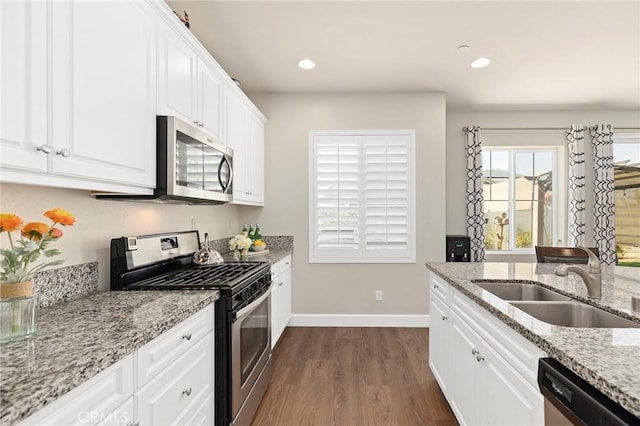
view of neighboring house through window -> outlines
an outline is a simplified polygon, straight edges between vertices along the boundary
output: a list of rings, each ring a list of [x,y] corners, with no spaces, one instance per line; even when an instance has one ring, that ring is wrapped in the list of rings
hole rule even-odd
[[[619,134],[614,136],[613,152],[614,160],[615,205],[616,250],[619,264],[627,266],[640,266],[640,134]]]
[[[556,150],[552,148],[485,148],[483,150],[483,177],[485,236],[485,246],[488,251],[511,251],[531,252],[535,245],[551,246],[557,239],[557,217],[553,192],[557,186],[554,181],[556,156]]]
[[[415,263],[415,186],[414,155],[415,131],[373,131],[359,132],[337,131],[333,132],[310,132],[309,185],[310,262],[325,263]]]

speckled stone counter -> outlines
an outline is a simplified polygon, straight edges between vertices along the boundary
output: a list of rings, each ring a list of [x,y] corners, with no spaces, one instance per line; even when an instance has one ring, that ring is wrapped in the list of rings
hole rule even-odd
[[[636,416],[640,417],[640,328],[609,329],[605,328],[575,328],[555,326],[538,320],[472,283],[476,279],[493,279],[534,281],[543,286],[640,323],[640,313],[631,310],[631,296],[640,296],[640,268],[603,266],[602,283],[602,299],[589,298],[583,280],[574,274],[564,277],[555,276],[554,271],[558,264],[514,263],[447,263],[427,262],[426,267],[536,345]]]
[[[0,425],[11,424],[27,417],[134,351],[218,299],[218,291],[199,291],[99,292],[41,309],[38,316],[38,332],[36,338],[0,345]]]

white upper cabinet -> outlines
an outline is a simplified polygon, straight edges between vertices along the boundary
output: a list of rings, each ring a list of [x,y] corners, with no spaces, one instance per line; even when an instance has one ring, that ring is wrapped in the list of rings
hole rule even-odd
[[[228,90],[225,94],[225,103],[227,123],[227,145],[233,149],[234,167],[233,194],[233,203],[258,206],[264,206],[264,118],[253,110],[240,94]]]
[[[47,13],[46,4],[38,2],[1,1],[0,6],[0,165],[0,176],[4,181],[5,169],[27,170],[37,172],[43,172],[47,170],[48,157],[45,151],[50,150],[47,139]]]
[[[148,2],[84,2],[80,1],[14,2],[2,2],[2,114],[1,153],[2,181],[74,188],[148,193],[155,184],[155,12]]]
[[[203,53],[199,52],[196,47],[180,34],[183,28],[177,29],[163,20],[159,19],[158,90],[158,102],[157,109],[158,115],[168,115],[177,116],[221,140],[222,107],[222,75]]]
[[[53,141],[54,149],[51,172],[70,176],[87,177],[145,187],[155,187],[155,13],[146,2],[76,2],[53,2],[53,40],[52,45]]]

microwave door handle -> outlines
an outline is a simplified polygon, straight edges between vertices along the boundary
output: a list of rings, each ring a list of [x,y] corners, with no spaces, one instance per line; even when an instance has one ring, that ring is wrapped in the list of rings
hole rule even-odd
[[[218,177],[219,183],[222,189],[223,189],[223,193],[227,193],[228,189],[230,186],[232,181],[232,177],[233,173],[230,162],[228,161],[226,156],[223,156],[223,157],[219,164],[218,169]],[[228,164],[229,172],[229,176],[226,182],[222,182],[222,167],[225,162]]]

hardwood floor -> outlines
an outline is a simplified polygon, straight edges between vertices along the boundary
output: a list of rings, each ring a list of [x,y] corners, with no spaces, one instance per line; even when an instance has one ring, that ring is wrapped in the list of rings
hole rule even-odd
[[[272,425],[282,426],[299,425],[329,426],[390,425],[404,426],[421,425],[456,425],[456,421],[428,366],[428,328],[318,328],[288,327],[273,352],[274,373],[269,387],[252,423],[253,426]]]

